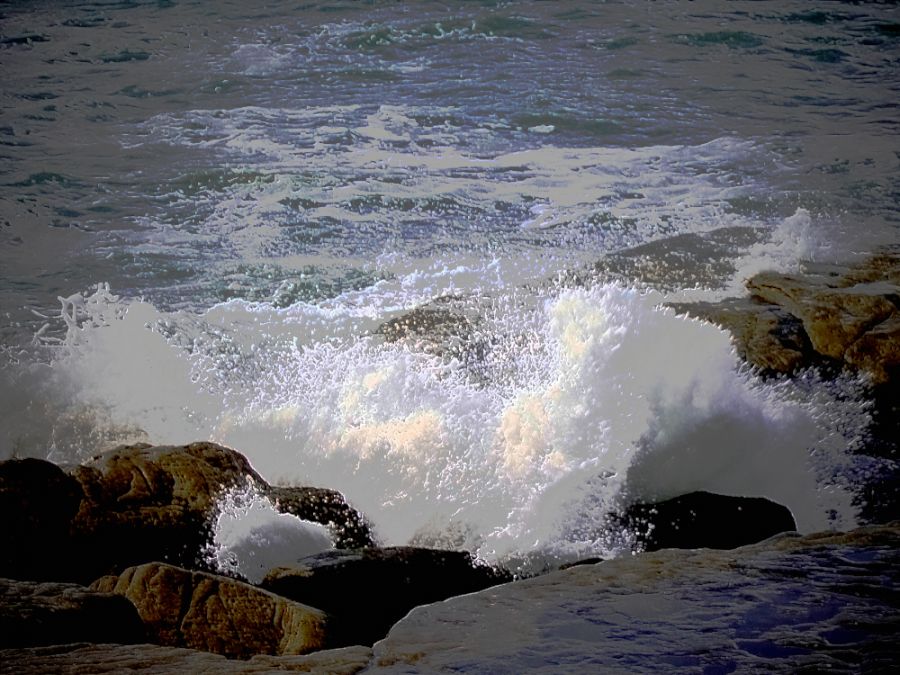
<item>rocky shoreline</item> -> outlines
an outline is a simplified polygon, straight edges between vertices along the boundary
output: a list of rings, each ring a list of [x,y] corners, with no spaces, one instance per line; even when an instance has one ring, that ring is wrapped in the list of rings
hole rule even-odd
[[[589,560],[528,579],[472,559],[468,552],[380,545],[365,518],[336,491],[320,487],[270,486],[238,451],[200,441],[184,446],[123,445],[73,467],[32,459],[0,461],[0,673],[205,672],[493,672],[642,671],[660,667],[725,673],[742,669],[776,672],[815,669],[885,671],[898,660],[900,537],[896,476],[886,475],[872,525],[851,532],[799,536],[786,508],[768,501],[694,493],[660,503],[630,505],[616,523],[636,532],[643,553],[610,561]],[[862,374],[875,402],[875,435],[865,452],[896,461],[900,380],[900,260],[886,253],[857,266],[817,266],[803,275],[758,274],[749,280],[747,298],[674,306],[675,311],[727,327],[741,356],[766,377],[790,376],[806,368]],[[207,556],[223,494],[244,487],[266,498],[280,512],[326,528],[334,547],[248,575],[218,566]],[[418,330],[415,321],[390,334]]]

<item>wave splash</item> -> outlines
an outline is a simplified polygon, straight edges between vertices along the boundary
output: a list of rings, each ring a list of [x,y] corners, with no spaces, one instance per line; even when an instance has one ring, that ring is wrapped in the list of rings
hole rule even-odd
[[[44,403],[46,446],[55,462],[78,461],[115,439],[175,443],[206,438],[241,450],[271,483],[325,485],[339,490],[374,523],[376,536],[385,543],[464,547],[487,561],[527,566],[541,561],[614,554],[629,544],[628,533],[606,531],[605,517],[635,500],[660,500],[695,490],[768,498],[789,506],[801,531],[853,527],[857,516],[854,481],[863,469],[851,452],[864,438],[869,420],[849,380],[827,384],[810,375],[791,381],[762,382],[738,363],[727,334],[710,325],[677,316],[659,305],[661,296],[607,283],[590,287],[511,291],[469,303],[478,316],[473,333],[479,345],[475,361],[423,349],[414,341],[387,342],[372,330],[384,317],[361,315],[357,303],[321,305],[298,303],[282,310],[267,303],[226,302],[200,314],[160,311],[148,303],[118,299],[105,288],[64,306],[68,332],[52,363],[41,368],[41,388],[24,396],[54,396]]]

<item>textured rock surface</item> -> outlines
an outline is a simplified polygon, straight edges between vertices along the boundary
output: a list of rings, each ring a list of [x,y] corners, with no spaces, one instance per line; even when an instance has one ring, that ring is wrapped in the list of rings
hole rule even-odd
[[[79,484],[54,464],[36,459],[0,461],[0,576],[22,579],[52,579],[57,572],[60,558],[67,559],[69,551],[69,526],[83,498]]]
[[[509,576],[490,567],[473,565],[469,553],[409,547],[395,547],[357,551],[330,551],[306,558],[293,567],[273,569],[262,582],[262,586],[280,595],[321,608],[334,618],[333,633],[337,644],[370,644],[386,634],[390,626],[415,606],[478,590],[509,580]]]
[[[133,603],[146,626],[149,641],[165,646],[187,647],[232,657],[246,658],[256,654],[290,655],[307,653],[325,647],[326,631],[326,617],[322,611],[277,596],[239,581],[200,572],[193,572],[161,563],[150,563],[125,570],[121,575],[101,578],[92,587],[97,590],[123,595]]]
[[[375,545],[369,526],[361,514],[347,504],[342,494],[334,490],[312,487],[273,487],[268,488],[267,493],[279,512],[294,515],[300,518],[329,526],[336,548],[361,548]]]
[[[145,641],[144,627],[133,605],[125,599],[113,594],[96,592],[75,584],[44,582],[19,581],[0,579],[0,648],[61,644],[84,641],[131,643]]]
[[[779,533],[796,530],[796,524],[789,510],[783,506],[762,498],[731,497],[703,492],[695,492],[654,504],[635,504],[628,508],[624,515],[629,527],[638,533],[638,538],[645,550],[652,551],[664,548],[704,548],[729,549],[759,542]]]
[[[761,272],[747,281],[749,297],[713,303],[681,303],[672,305],[677,311],[721,325],[732,333],[738,353],[753,365],[770,372],[789,373],[803,367],[831,363],[867,373],[877,385],[896,384],[900,365],[900,255],[883,253],[855,266],[809,265],[804,275],[787,275],[774,272]]]
[[[375,663],[367,672],[392,673],[483,672],[503,674],[578,672],[891,672],[900,660],[900,647],[896,639],[900,626],[900,523],[841,534],[799,536],[785,535],[733,551],[663,551],[571,568],[416,609],[394,626],[387,638],[374,645]]]
[[[236,451],[209,443],[195,443],[185,446],[123,446],[97,456],[83,465],[68,467],[68,472],[49,462],[36,459],[0,461],[0,542],[0,576],[88,583],[105,574],[116,573],[132,565],[158,560],[196,569],[207,568],[200,555],[211,539],[211,528],[223,490],[252,482],[261,493],[269,496],[280,511],[328,526],[338,546],[361,547],[374,545],[367,522],[334,490],[311,487],[271,487],[254,471],[245,457]]]
[[[65,673],[69,675],[88,675],[117,674],[125,672],[139,672],[143,675],[170,675],[177,673],[188,675],[204,675],[295,672],[335,675],[353,675],[367,665],[371,656],[371,650],[365,646],[323,651],[303,656],[279,656],[257,655],[245,661],[230,660],[218,655],[186,649],[144,644],[136,645],[102,644],[74,644],[56,647],[0,650],[0,673],[7,675],[44,675],[48,673]]]
[[[157,446],[139,445],[116,448],[72,469],[71,473],[80,483],[86,496],[72,526],[76,545],[81,552],[79,578],[88,579],[153,560],[163,560],[184,566],[193,566],[200,551],[209,539],[209,523],[219,496],[223,490],[240,484],[248,478],[263,482],[243,455],[227,448],[208,443],[195,443],[185,446]]]

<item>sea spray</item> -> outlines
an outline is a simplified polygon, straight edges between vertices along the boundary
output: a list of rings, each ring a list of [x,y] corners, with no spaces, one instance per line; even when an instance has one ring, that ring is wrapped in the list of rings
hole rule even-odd
[[[73,381],[65,408],[95,414],[96,424],[138,430],[141,438],[165,444],[207,438],[241,450],[269,482],[337,488],[370,519],[381,543],[463,546],[482,558],[526,567],[588,555],[614,554],[629,542],[628,533],[608,532],[606,517],[632,501],[663,499],[694,490],[767,497],[790,507],[801,531],[853,526],[856,516],[853,449],[865,435],[868,418],[849,382],[761,381],[738,362],[726,332],[660,308],[660,295],[604,284],[584,288],[513,289],[491,296],[457,298],[476,319],[481,358],[472,363],[418,349],[415,342],[389,342],[359,325],[377,326],[378,315],[362,316],[358,293],[349,302],[329,301],[329,309],[303,302],[284,309],[264,303],[228,302],[200,314],[160,311],[148,303],[107,299],[72,305],[94,317],[69,324],[67,337],[48,370],[57,381]],[[104,448],[81,444],[69,461]]]
[[[289,566],[303,557],[334,548],[334,544],[327,527],[287,514],[278,512],[273,504],[256,486],[249,482],[225,493],[218,502],[218,512],[213,528],[213,541],[206,553],[206,558],[216,569],[241,575],[252,583],[259,583],[270,569],[284,565]]]

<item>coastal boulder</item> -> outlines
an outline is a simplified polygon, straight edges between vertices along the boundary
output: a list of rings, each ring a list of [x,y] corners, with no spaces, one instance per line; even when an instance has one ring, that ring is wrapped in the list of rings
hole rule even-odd
[[[248,658],[256,654],[286,655],[301,654],[324,648],[326,640],[326,617],[323,611],[278,596],[245,583],[212,574],[191,571],[161,563],[150,563],[126,569],[121,575],[103,577],[92,584],[93,589],[123,596],[133,603],[145,625],[151,642],[165,646],[190,648],[219,654],[233,658]]]
[[[207,563],[200,559],[201,552],[211,543],[213,525],[221,497],[227,490],[252,484],[261,494],[269,496],[280,510],[330,527],[339,541],[356,546],[370,545],[372,541],[368,527],[360,514],[348,506],[339,492],[314,488],[278,488],[270,486],[252,467],[246,457],[234,450],[207,441],[181,446],[152,446],[144,444],[120,447],[94,457],[84,464],[70,469],[85,495],[71,527],[78,553],[71,562],[73,579],[89,581],[107,573],[117,573],[127,567],[157,560],[192,569],[207,569]]]
[[[97,592],[76,584],[9,580],[0,578],[0,649],[74,643],[84,641],[97,642],[135,643],[145,640],[144,627],[134,606],[124,598],[108,593]]]
[[[21,579],[45,580],[54,578],[60,558],[66,559],[69,552],[69,527],[83,499],[80,484],[53,463],[31,458],[0,461],[0,576]]]
[[[416,606],[479,590],[511,580],[509,574],[484,565],[475,565],[467,552],[410,547],[392,547],[357,551],[335,550],[304,558],[296,566],[275,568],[266,576],[261,585],[276,594],[321,608],[334,618],[335,645],[370,644],[383,637],[394,623]]]
[[[160,559],[184,566],[193,566],[202,547],[208,542],[211,517],[222,492],[250,480],[263,481],[242,454],[211,443],[193,443],[186,446],[151,446],[144,444],[120,447],[95,457],[70,471],[86,495],[73,522],[73,534],[77,545],[82,552],[80,577],[89,579],[136,564]]]
[[[803,274],[784,274],[770,271],[757,273],[745,283],[750,295],[743,298],[730,298],[714,303],[678,303],[670,305],[678,312],[714,323],[730,331],[738,354],[751,364],[770,374],[789,374],[809,366],[826,366],[864,372],[875,386],[897,389],[900,382],[900,255],[885,252],[856,265],[807,265]]]
[[[648,504],[638,503],[628,507],[622,517],[629,529],[636,533],[640,545],[646,552],[668,548],[691,549],[697,548],[730,549],[762,541],[778,533],[797,530],[795,522],[788,508],[763,498],[754,498],[727,496],[700,491],[660,502]]]

